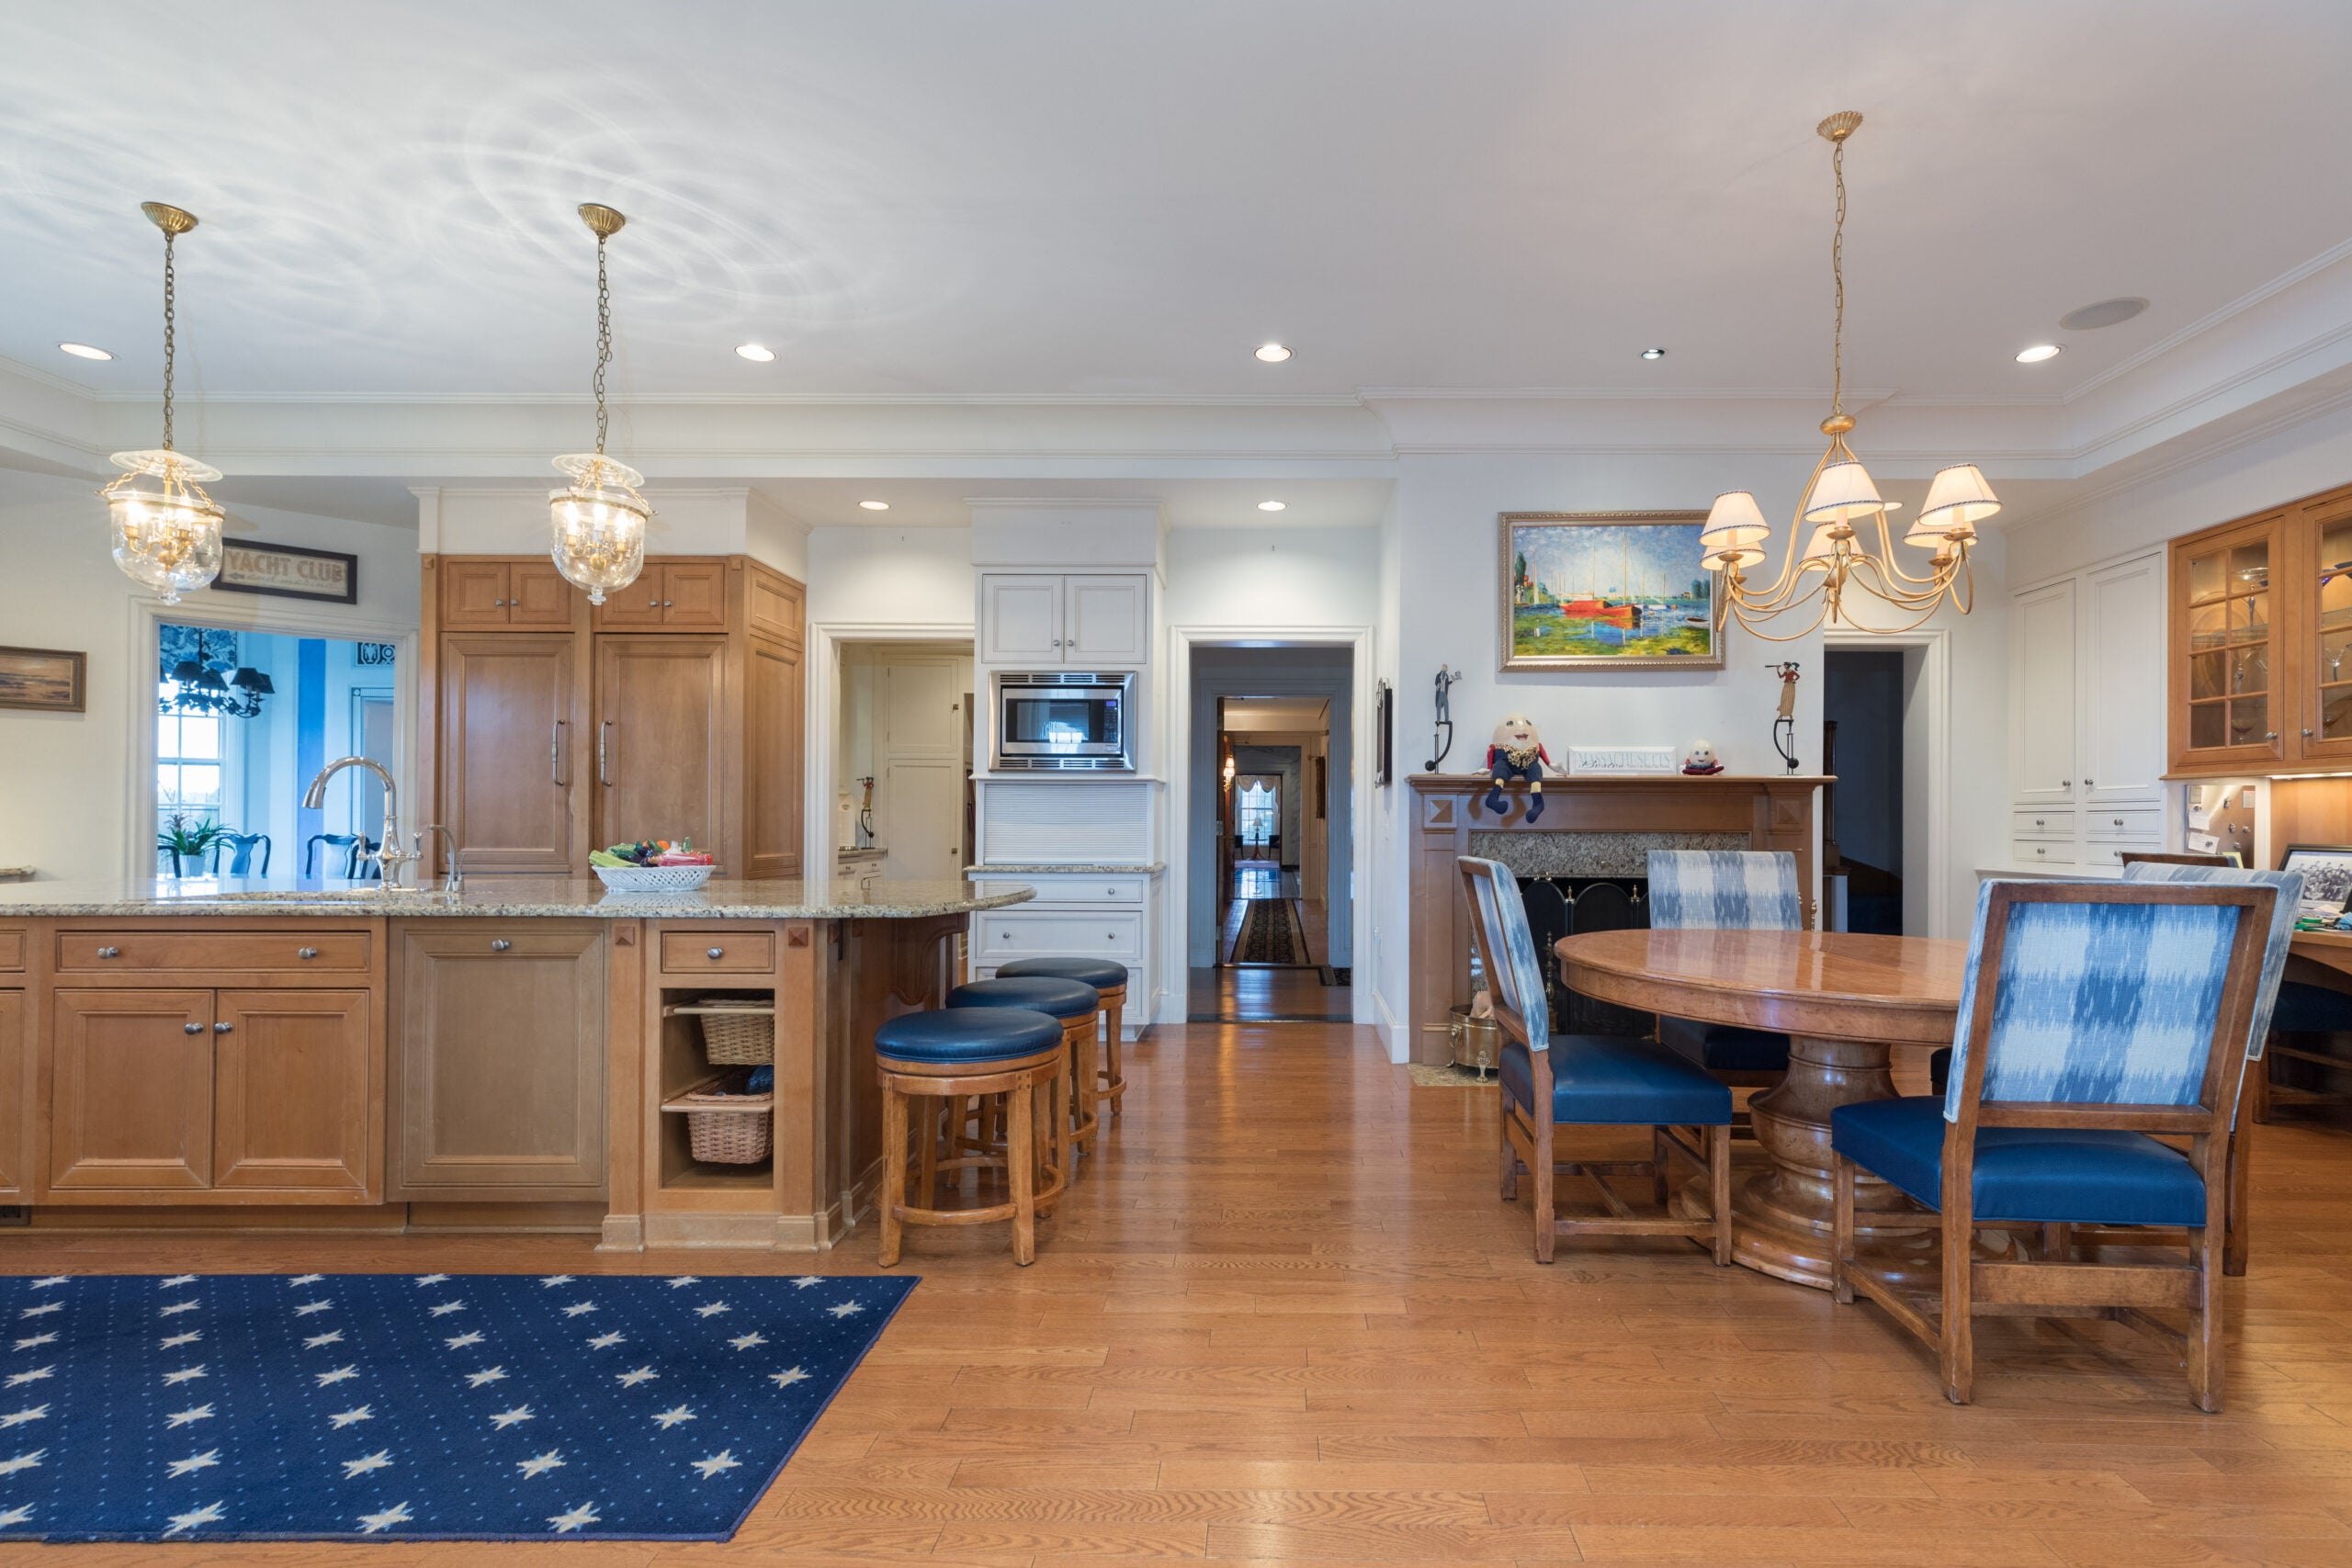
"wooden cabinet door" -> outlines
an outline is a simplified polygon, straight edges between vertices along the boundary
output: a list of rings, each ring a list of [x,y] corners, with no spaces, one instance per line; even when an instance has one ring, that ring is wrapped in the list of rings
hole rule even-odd
[[[565,629],[572,624],[575,599],[582,592],[565,580],[549,560],[528,560],[511,563],[508,599],[508,623],[515,627]]]
[[[664,624],[662,567],[648,560],[637,580],[628,586],[609,592],[605,603],[592,610],[592,625],[594,631],[659,631]]]
[[[1062,662],[1087,667],[1139,664],[1148,661],[1148,641],[1147,576],[1139,574],[1111,576],[1074,576],[1065,580]]]
[[[59,1192],[201,1190],[211,1187],[214,1069],[214,993],[209,990],[62,989],[53,992],[49,1188]]]
[[[744,841],[741,875],[749,879],[791,879],[802,876],[805,735],[803,660],[798,647],[763,637],[753,637],[747,647]]]
[[[2297,710],[2288,754],[2296,760],[2327,761],[2339,767],[2352,756],[2352,491],[2336,491],[2303,508],[2288,537],[2288,558],[2279,578],[2295,601],[2291,641],[2282,642],[2293,679],[2289,683]]]
[[[215,1188],[348,1191],[355,1200],[376,1197],[381,1187],[371,1172],[371,1129],[381,1125],[382,1093],[370,1030],[370,994],[365,990],[220,990],[216,998],[213,1153]]]
[[[24,1202],[29,1184],[24,1163],[28,1121],[27,1070],[29,1054],[28,1034],[31,1014],[27,993],[21,990],[0,990],[0,1199]]]
[[[725,814],[726,637],[707,636],[601,638],[597,644],[595,840],[598,846],[646,839],[692,839],[696,846],[720,854]],[[722,865],[720,876],[739,876],[739,868]]]
[[[797,649],[804,641],[805,590],[801,584],[778,573],[754,567],[751,570],[747,588],[747,627],[753,635],[770,637]]]
[[[1062,663],[1063,579],[1057,575],[989,574],[982,576],[981,635],[983,664],[1020,667],[1043,666]]]
[[[442,818],[464,853],[465,870],[477,873],[567,874],[575,863],[571,782],[579,738],[572,731],[574,642],[569,634],[451,635],[441,639],[440,680],[439,787]]]
[[[2283,732],[2294,728],[2295,707],[2286,694],[2292,662],[2282,656],[2292,641],[2280,636],[2280,613],[2292,617],[2294,596],[2272,592],[2273,574],[2281,565],[2285,515],[2278,513],[2174,542],[2172,551],[2170,758],[2173,772],[2212,774],[2263,768],[2284,759]]]
[[[725,561],[664,562],[660,570],[663,629],[677,631],[725,631],[729,628],[728,599],[729,567]]]
[[[394,1059],[390,1072],[394,1165],[387,1195],[394,1201],[448,1197],[590,1199],[603,1194],[606,1169],[605,922],[531,919],[503,921],[459,919],[398,921],[390,928]]]
[[[2014,799],[2018,804],[2064,805],[2075,800],[2077,727],[2075,705],[2077,641],[2076,585],[2071,578],[2017,594],[2011,609],[2013,778]]]
[[[511,564],[503,560],[444,556],[438,568],[440,581],[439,626],[447,630],[502,627],[509,623]]]
[[[2085,575],[2081,598],[2080,697],[2082,737],[2083,800],[2096,805],[2160,800],[2164,768],[2164,558],[2159,551]]]

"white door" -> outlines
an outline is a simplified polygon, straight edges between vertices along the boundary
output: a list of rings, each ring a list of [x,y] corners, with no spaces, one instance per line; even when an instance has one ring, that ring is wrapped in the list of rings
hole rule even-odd
[[[1139,575],[1075,576],[1066,579],[1063,662],[1088,667],[1143,664],[1148,660],[1148,645],[1147,576]]]
[[[961,881],[966,860],[961,842],[963,779],[957,763],[944,760],[894,759],[884,765],[880,783],[888,814],[885,823],[888,851],[882,872],[888,880]]]
[[[2081,659],[2083,701],[2081,763],[2085,801],[2094,803],[2160,800],[2165,741],[2165,565],[2163,553],[2158,552],[2086,574],[2083,580]]]
[[[2076,697],[2076,588],[2069,578],[2016,595],[2012,611],[2012,778],[2014,799],[2018,804],[2064,805],[2075,800]],[[2161,680],[2162,659],[2156,660]]]
[[[1054,575],[987,574],[982,577],[982,662],[1022,669],[1063,663],[1063,579]]]
[[[890,880],[960,880],[967,861],[963,841],[963,688],[967,684],[962,660],[944,659],[893,663],[877,669],[875,691],[875,747],[878,770],[877,831],[889,852],[882,868]]]

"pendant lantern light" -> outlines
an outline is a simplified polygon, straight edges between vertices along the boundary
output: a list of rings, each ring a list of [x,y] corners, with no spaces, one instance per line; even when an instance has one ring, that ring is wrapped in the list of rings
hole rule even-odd
[[[587,591],[591,604],[603,604],[607,592],[626,587],[637,579],[642,570],[646,525],[652,510],[635,487],[643,483],[642,474],[605,456],[608,422],[604,375],[611,358],[609,291],[605,259],[607,241],[626,224],[625,216],[610,207],[588,202],[578,209],[581,218],[596,237],[598,329],[596,367],[593,379],[596,416],[595,451],[554,457],[553,466],[572,482],[548,493],[554,563],[564,579]]]
[[[109,460],[125,472],[99,491],[107,507],[113,558],[128,577],[160,593],[164,604],[178,604],[183,592],[206,586],[217,578],[221,563],[223,513],[200,486],[221,478],[220,471],[175,451],[173,433],[175,304],[175,241],[198,225],[195,215],[164,203],[145,202],[141,209],[164,236],[164,314],[163,434],[160,448],[115,453]]]

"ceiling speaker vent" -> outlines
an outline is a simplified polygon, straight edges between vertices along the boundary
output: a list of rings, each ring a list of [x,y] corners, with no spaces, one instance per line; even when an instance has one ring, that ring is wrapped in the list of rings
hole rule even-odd
[[[2148,308],[2149,301],[2143,298],[2126,297],[2104,300],[2079,308],[2061,317],[2058,325],[2066,331],[2087,331],[2116,325],[2138,316]]]

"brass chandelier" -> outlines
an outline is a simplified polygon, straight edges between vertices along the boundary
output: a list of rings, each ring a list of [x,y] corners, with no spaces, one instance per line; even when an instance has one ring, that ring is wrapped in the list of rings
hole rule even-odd
[[[634,582],[642,570],[646,526],[652,510],[635,487],[643,483],[642,474],[605,455],[608,423],[604,377],[611,357],[609,290],[605,260],[607,241],[626,224],[625,216],[608,206],[586,202],[577,211],[597,240],[598,353],[593,381],[596,415],[596,442],[594,453],[558,456],[551,462],[572,482],[548,493],[552,534],[551,557],[561,576],[587,592],[591,604],[603,604],[606,593]]]
[[[1860,113],[1844,110],[1821,120],[1815,131],[1832,143],[1837,197],[1831,265],[1836,297],[1832,412],[1819,425],[1830,442],[1803,490],[1778,576],[1768,588],[1750,586],[1746,570],[1765,560],[1770,529],[1751,491],[1732,491],[1717,497],[1700,536],[1702,566],[1717,575],[1714,623],[1719,633],[1733,615],[1752,634],[1770,641],[1795,641],[1828,622],[1878,633],[1905,632],[1928,620],[1947,600],[1963,615],[1973,609],[1973,577],[1968,558],[1977,523],[1996,513],[2001,506],[1978,467],[1962,462],[1935,474],[1924,511],[1903,537],[1905,545],[1931,551],[1925,574],[1912,574],[1899,562],[1886,514],[1901,503],[1884,502],[1846,439],[1857,423],[1842,407],[1843,236],[1847,202],[1842,164],[1846,142],[1861,122]],[[1844,598],[1851,586],[1891,607],[1903,624],[1880,626],[1854,621]],[[1803,626],[1793,631],[1766,631],[1762,625],[1811,610]]]
[[[175,308],[175,241],[198,225],[195,215],[161,202],[145,202],[141,210],[164,235],[163,432],[160,448],[114,453],[109,461],[125,471],[98,492],[107,504],[114,560],[131,580],[160,593],[164,604],[179,604],[183,592],[206,586],[216,579],[221,565],[223,513],[200,486],[221,479],[220,471],[175,451],[173,431]]]

